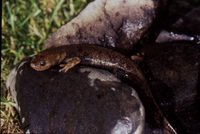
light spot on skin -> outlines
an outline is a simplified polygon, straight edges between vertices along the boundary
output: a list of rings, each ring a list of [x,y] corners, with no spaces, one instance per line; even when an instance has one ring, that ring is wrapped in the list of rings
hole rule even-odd
[[[85,60],[91,61],[91,64],[95,64],[93,65],[97,64],[101,64],[109,66],[117,66],[117,63],[107,62],[108,61],[103,61],[100,59],[99,59],[95,58],[97,59],[91,58],[86,57]]]

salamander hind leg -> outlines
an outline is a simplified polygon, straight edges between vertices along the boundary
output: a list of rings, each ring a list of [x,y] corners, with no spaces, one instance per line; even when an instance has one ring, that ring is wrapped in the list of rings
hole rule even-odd
[[[137,55],[133,55],[131,56],[131,60],[135,62],[136,63],[141,63],[143,61],[144,57],[144,53],[139,54],[138,52]]]
[[[77,57],[73,57],[73,58],[68,59],[66,64],[60,64],[60,67],[64,67],[58,71],[60,72],[65,72],[65,73],[71,68],[75,66],[81,62],[81,59]]]
[[[114,68],[116,69],[112,69],[114,70],[112,71],[115,76],[121,79],[127,79],[128,75],[127,72],[121,69]]]

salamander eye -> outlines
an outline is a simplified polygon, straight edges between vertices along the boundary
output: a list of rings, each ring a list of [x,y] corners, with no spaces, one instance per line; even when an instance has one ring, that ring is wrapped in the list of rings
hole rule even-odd
[[[46,65],[45,61],[40,61],[40,66],[45,66]]]

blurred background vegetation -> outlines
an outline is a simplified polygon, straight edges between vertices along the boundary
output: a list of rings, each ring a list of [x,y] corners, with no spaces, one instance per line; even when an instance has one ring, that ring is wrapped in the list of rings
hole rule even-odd
[[[87,4],[90,0],[2,0],[2,32],[1,39],[2,37],[1,48],[1,103],[0,107],[1,117],[1,122],[0,133],[21,133],[19,117],[14,107],[16,103],[13,103],[8,89],[6,89],[5,84],[7,77],[10,72],[21,59],[28,56],[32,56],[42,50],[43,43],[54,31],[67,22],[80,12]]]

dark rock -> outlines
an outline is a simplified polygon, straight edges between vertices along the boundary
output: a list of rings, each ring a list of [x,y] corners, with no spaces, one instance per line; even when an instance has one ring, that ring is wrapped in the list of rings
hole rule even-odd
[[[193,7],[193,9],[192,9],[184,15],[177,20],[172,26],[172,29],[174,29],[179,32],[192,34],[196,34],[200,35],[200,26],[199,28],[200,22],[200,5],[199,3],[199,7]]]
[[[112,74],[106,71],[98,69],[83,67],[75,67],[71,69],[66,73],[59,73],[59,67],[57,67],[40,72],[33,70],[30,66],[30,58],[22,61],[19,64],[10,74],[7,81],[7,86],[10,90],[15,102],[17,102],[18,110],[22,124],[22,128],[24,132],[43,133],[53,133],[88,134],[110,134],[125,133],[142,132],[144,128],[144,109],[135,91],[129,86],[119,80]]]
[[[159,34],[156,40],[156,43],[163,43],[172,42],[176,42],[185,41],[186,43],[186,41],[196,44],[200,44],[200,35],[188,35],[183,33],[179,33],[170,31],[162,30]]]
[[[164,114],[167,118],[173,127],[175,127],[178,133],[186,133],[190,134],[195,133],[193,134],[200,133],[200,88],[200,47],[185,43],[168,43],[164,44],[149,45],[144,47],[142,51],[145,55],[143,63],[143,70],[151,85],[153,94]]]
[[[170,42],[179,41],[187,41],[194,44],[200,44],[200,4],[199,2],[179,1],[173,1],[169,7],[168,11],[164,14],[158,18],[158,22],[155,24],[154,28],[158,31],[162,30],[161,31],[156,39],[156,43]]]
[[[107,47],[113,47],[122,50],[131,50],[141,37],[149,28],[156,15],[157,10],[161,5],[161,4],[165,5],[166,1],[161,1],[163,2],[151,0],[146,1],[144,0],[137,1],[131,0],[133,1],[127,0],[95,0],[87,5],[87,7],[77,16],[69,22],[61,27],[50,36],[46,41],[44,45],[44,49],[48,48],[52,46],[68,45],[75,44],[96,44]]]

